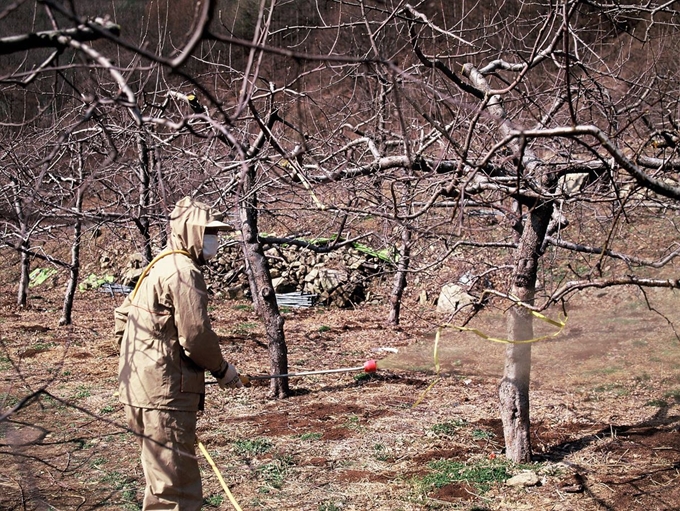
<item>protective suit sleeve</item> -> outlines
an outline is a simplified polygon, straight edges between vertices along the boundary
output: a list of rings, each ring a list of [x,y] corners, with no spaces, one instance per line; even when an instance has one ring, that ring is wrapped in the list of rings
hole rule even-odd
[[[212,372],[219,371],[223,361],[217,334],[212,329],[208,313],[208,294],[204,279],[200,271],[195,267],[189,271],[178,272],[174,275],[169,283],[169,290],[172,295],[171,299],[174,309],[174,318],[180,344],[189,358],[200,367]]]
[[[127,324],[128,315],[131,304],[130,296],[128,295],[120,306],[114,309],[114,332],[116,347],[120,349]]]

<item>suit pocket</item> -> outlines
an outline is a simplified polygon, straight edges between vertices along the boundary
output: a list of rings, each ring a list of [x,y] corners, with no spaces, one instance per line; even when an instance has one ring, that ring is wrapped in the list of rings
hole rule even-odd
[[[181,372],[182,376],[181,387],[181,391],[184,392],[202,394],[205,392],[205,375],[204,370],[199,367],[195,364],[186,356],[182,355],[181,358]]]

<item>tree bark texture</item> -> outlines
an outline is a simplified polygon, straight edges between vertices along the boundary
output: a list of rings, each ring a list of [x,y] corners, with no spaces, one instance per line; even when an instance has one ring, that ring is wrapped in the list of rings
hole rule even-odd
[[[30,257],[28,252],[30,248],[29,240],[24,240],[21,244],[22,251],[21,254],[21,264],[19,285],[17,293],[17,305],[20,307],[25,308],[27,304],[28,289],[30,281]]]
[[[530,384],[531,358],[531,343],[509,344],[506,350],[504,374],[499,387],[500,408],[503,425],[507,457],[514,462],[522,463],[531,461],[529,388]],[[551,216],[553,207],[552,201],[540,205],[530,212],[525,223],[516,253],[511,293],[521,301],[529,304],[533,303],[541,248]],[[533,339],[533,322],[531,312],[522,306],[516,305],[509,312],[507,320],[508,337],[512,342]]]
[[[264,323],[267,337],[270,362],[270,374],[284,374],[288,372],[287,349],[283,328],[284,320],[279,311],[273,286],[271,281],[271,277],[264,252],[258,238],[257,200],[253,185],[255,178],[255,168],[250,166],[242,173],[240,186],[239,211],[243,240],[243,250],[248,270],[248,275],[254,302],[257,311]],[[290,392],[287,378],[272,378],[270,382],[270,394],[277,398],[285,398],[289,396]]]
[[[30,242],[28,238],[26,218],[21,200],[19,197],[19,186],[17,181],[12,179],[12,187],[14,194],[14,208],[19,224],[20,233],[22,239],[19,245],[23,250],[20,251],[21,257],[21,265],[19,285],[17,293],[17,306],[24,308],[27,304],[28,288],[30,281],[30,256],[28,252],[30,248]]]
[[[402,235],[402,245],[399,254],[399,260],[397,266],[397,270],[395,274],[393,288],[390,297],[390,311],[388,319],[388,323],[395,326],[399,325],[400,319],[400,309],[404,290],[407,284],[407,274],[410,262],[410,250],[411,232],[408,228],[404,228]]]
[[[149,149],[144,131],[137,134],[137,145],[139,164],[138,172],[139,184],[139,199],[137,219],[136,222],[144,241],[144,252],[147,264],[152,260],[152,253],[149,216],[149,211],[151,196],[150,185],[151,187],[151,168],[153,164],[152,159],[153,154]]]
[[[84,177],[84,162],[80,153],[79,158],[78,178],[75,199],[74,210],[76,213],[74,229],[74,237],[71,249],[70,277],[66,289],[62,312],[62,316],[59,321],[59,326],[70,325],[72,322],[72,315],[74,299],[78,284],[80,264],[80,255],[82,228],[82,222],[81,217],[84,193],[83,189]]]

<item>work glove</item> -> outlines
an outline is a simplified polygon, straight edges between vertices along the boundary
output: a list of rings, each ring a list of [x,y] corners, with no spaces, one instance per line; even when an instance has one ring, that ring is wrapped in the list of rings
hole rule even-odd
[[[213,374],[219,384],[220,388],[225,389],[241,388],[244,386],[237,370],[235,366],[224,361],[219,371]]]

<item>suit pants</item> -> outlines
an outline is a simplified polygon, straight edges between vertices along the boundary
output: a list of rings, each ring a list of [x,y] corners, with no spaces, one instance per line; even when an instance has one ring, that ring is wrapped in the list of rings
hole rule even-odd
[[[136,433],[141,450],[141,460],[146,482],[142,511],[200,511],[203,502],[201,478],[195,449],[196,437],[196,412],[161,410],[138,408],[126,405],[125,410],[129,427]]]

